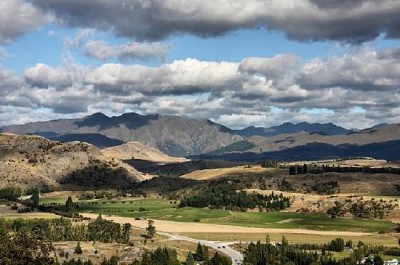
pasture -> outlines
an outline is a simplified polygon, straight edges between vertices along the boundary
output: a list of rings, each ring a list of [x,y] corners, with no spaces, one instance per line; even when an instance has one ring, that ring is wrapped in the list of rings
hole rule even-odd
[[[230,225],[249,227],[262,228],[295,229],[304,229],[320,231],[340,231],[369,232],[373,233],[389,231],[396,225],[388,221],[380,220],[371,220],[367,219],[359,220],[339,218],[334,219],[320,214],[299,213],[285,212],[236,212],[219,209],[193,208],[188,207],[182,208],[178,208],[178,202],[159,198],[144,198],[142,199],[116,199],[110,200],[106,199],[92,200],[73,200],[78,206],[77,211],[83,213],[92,213],[125,217],[154,219],[181,222],[191,222]],[[59,209],[64,209],[66,198],[49,198],[40,201],[41,203],[50,204]]]

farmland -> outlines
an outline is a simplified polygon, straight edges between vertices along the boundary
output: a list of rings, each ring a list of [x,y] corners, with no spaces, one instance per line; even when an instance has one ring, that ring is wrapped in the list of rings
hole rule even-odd
[[[195,222],[215,224],[232,225],[248,227],[265,228],[294,229],[309,229],[323,231],[337,230],[363,232],[376,232],[387,231],[396,227],[393,223],[382,220],[359,220],[339,218],[333,219],[323,215],[317,214],[302,213],[282,212],[235,212],[219,209],[195,208],[186,207],[184,208],[177,208],[177,202],[175,201],[158,198],[144,198],[142,199],[110,200],[104,199],[96,200],[80,201],[76,200],[79,207],[78,211],[82,213],[96,213],[106,215],[112,215],[124,217],[153,219],[174,221],[179,222]],[[57,203],[56,208],[62,209],[67,198],[59,198],[43,199],[42,203],[48,204]]]

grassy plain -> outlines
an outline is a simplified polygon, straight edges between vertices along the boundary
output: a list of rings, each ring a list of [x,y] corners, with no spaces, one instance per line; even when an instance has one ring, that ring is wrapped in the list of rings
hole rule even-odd
[[[177,202],[158,198],[148,198],[144,199],[108,200],[107,199],[84,201],[79,201],[75,200],[79,207],[78,211],[84,213],[97,213],[105,215],[112,215],[124,217],[156,219],[180,222],[194,222],[218,224],[263,228],[300,229],[304,229],[326,231],[341,231],[374,232],[387,231],[393,228],[395,225],[389,221],[344,219],[340,218],[334,219],[318,214],[283,212],[235,212],[219,209],[187,208],[177,208]],[[66,198],[54,198],[50,199],[42,200],[42,203],[59,203],[59,208],[63,208]]]

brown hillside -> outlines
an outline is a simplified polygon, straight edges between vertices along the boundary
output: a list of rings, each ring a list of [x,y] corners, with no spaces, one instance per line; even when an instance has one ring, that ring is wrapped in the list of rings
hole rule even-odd
[[[184,158],[177,157],[173,157],[169,156],[154,148],[146,145],[144,145],[138,142],[129,142],[121,145],[108,148],[102,149],[103,154],[107,155],[107,156],[119,159],[137,159],[149,161],[153,162],[168,163],[176,163],[189,161],[188,159]]]
[[[128,165],[116,159],[112,159],[103,155],[100,150],[93,146],[85,143],[76,142],[72,143],[62,143],[48,140],[44,138],[36,136],[5,134],[0,134],[0,187],[11,186],[17,186],[24,188],[35,186],[42,187],[49,187],[57,190],[67,188],[98,187],[102,186],[111,187],[117,187],[121,185],[126,185],[146,179],[148,176],[144,175]]]

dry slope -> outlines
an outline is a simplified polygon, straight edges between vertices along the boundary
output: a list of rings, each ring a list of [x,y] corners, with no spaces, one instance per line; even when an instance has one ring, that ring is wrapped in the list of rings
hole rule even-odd
[[[184,158],[177,157],[173,157],[169,156],[154,148],[146,145],[144,145],[138,142],[131,142],[117,146],[102,149],[103,154],[107,155],[107,156],[119,159],[138,159],[145,160],[153,162],[168,163],[176,163],[189,161],[188,159]]]
[[[0,187],[11,186],[9,185],[18,186],[25,188],[34,186],[45,187],[50,187],[54,189],[107,186],[110,187],[125,185],[143,180],[149,177],[117,159],[112,159],[105,156],[94,146],[84,143],[77,142],[71,143],[63,143],[51,141],[38,136],[34,136],[7,134],[0,134]]]

